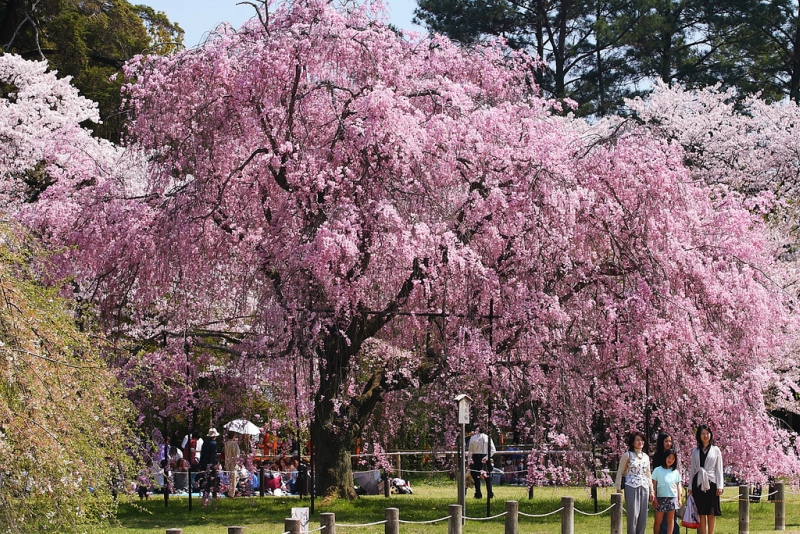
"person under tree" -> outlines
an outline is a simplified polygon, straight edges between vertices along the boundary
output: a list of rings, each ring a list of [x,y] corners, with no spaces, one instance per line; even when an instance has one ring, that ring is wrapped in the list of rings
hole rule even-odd
[[[481,432],[480,428],[476,427],[473,432],[468,444],[468,451],[472,459],[472,466],[471,473],[475,486],[475,499],[482,499],[480,479],[485,476],[487,495],[489,499],[493,499],[492,484],[491,479],[493,467],[492,462],[492,458],[496,452],[495,446],[491,438],[485,434]]]

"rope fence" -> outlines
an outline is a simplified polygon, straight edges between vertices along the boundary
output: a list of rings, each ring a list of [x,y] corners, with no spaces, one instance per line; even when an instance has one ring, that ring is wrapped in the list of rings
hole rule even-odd
[[[400,534],[400,525],[429,525],[448,521],[448,534],[462,534],[463,525],[468,521],[476,521],[481,522],[504,518],[505,524],[505,534],[519,534],[519,518],[542,519],[561,513],[561,534],[574,534],[574,518],[576,513],[583,516],[595,517],[610,513],[611,533],[618,534],[622,532],[624,508],[623,503],[623,494],[614,492],[611,496],[611,505],[601,511],[590,513],[575,508],[573,496],[565,496],[561,498],[561,507],[547,513],[539,514],[531,514],[519,511],[519,501],[505,501],[505,511],[488,517],[471,517],[464,515],[462,507],[456,504],[449,505],[449,516],[428,520],[401,520],[399,516],[400,512],[399,508],[385,508],[385,520],[357,524],[337,523],[333,513],[320,513],[320,524],[319,528],[301,530],[300,518],[285,519],[283,534],[296,534],[318,532],[327,529],[331,534],[335,534],[337,526],[343,528],[363,528],[384,525],[384,534]],[[785,495],[798,493],[785,491],[785,484],[778,483],[775,490],[767,494],[769,501],[761,501],[762,495],[755,493],[751,497],[759,497],[758,503],[769,503],[775,506],[775,531],[781,531],[786,529]],[[738,488],[739,494],[734,498],[720,500],[726,502],[739,502],[739,533],[750,533],[750,509],[751,501],[750,486],[743,485]],[[244,534],[244,527],[228,527],[228,534]],[[183,534],[182,529],[167,529],[167,534]]]
[[[617,505],[613,504],[604,510],[596,513],[592,513],[584,512],[576,508],[575,511],[576,512],[582,515],[587,516],[597,516],[605,514],[607,512],[612,509]]]
[[[402,469],[402,473],[428,474],[446,474],[451,472],[451,470],[420,470]]]
[[[452,472],[452,470],[418,470],[406,469],[402,469],[402,473],[427,474],[448,474]],[[516,475],[523,474],[527,474],[529,470],[516,470],[512,471],[500,470],[495,472],[496,474],[501,475],[505,475],[512,474]]]
[[[777,490],[765,495],[761,495],[757,493],[750,493],[747,498],[751,504],[770,504],[776,502],[787,502],[784,500],[779,501],[771,497],[778,494],[779,490]],[[736,495],[738,496],[722,499],[721,497],[720,502],[732,502],[744,500],[744,498],[740,495]],[[784,494],[789,494],[800,495],[800,493],[796,493],[784,491]],[[768,500],[760,500],[765,496]]]
[[[368,453],[350,454],[351,458],[385,457],[400,456],[415,456],[424,455],[433,457],[452,456],[456,456],[459,452],[455,450],[442,451],[440,450],[417,450],[415,451],[388,451],[377,453]],[[496,455],[507,456],[521,455],[535,453],[556,456],[573,455],[586,456],[588,457],[593,455],[592,451],[570,451],[528,448],[522,448],[520,449],[506,449],[496,450]]]
[[[464,521],[465,520],[480,521],[485,521],[495,519],[501,517],[507,516],[507,512],[505,512],[492,516],[483,518],[471,517],[463,516]]]
[[[432,520],[424,521],[415,521],[403,520],[399,520],[398,519],[399,523],[406,524],[432,524],[447,520],[448,520],[453,516],[448,516],[441,518]]]
[[[378,521],[370,523],[360,524],[347,524],[337,523],[336,525],[337,527],[354,528],[360,528],[378,525],[387,523],[387,520],[381,520],[383,521]]]
[[[530,518],[542,518],[550,516],[560,512],[564,510],[564,507],[562,507],[558,509],[548,513],[542,514],[529,514],[521,512],[518,512],[519,515],[522,516]]]

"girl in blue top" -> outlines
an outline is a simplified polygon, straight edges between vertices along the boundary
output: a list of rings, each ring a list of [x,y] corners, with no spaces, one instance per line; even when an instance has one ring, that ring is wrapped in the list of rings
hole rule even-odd
[[[673,534],[675,512],[681,505],[681,473],[676,469],[678,462],[678,457],[674,449],[670,449],[664,452],[662,465],[655,468],[652,474],[652,479],[656,497],[654,533],[659,534],[662,521],[666,518],[667,534]]]

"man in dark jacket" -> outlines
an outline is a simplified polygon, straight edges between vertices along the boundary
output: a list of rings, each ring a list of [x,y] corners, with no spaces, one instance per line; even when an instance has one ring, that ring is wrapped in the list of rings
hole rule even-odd
[[[205,471],[208,466],[212,466],[216,463],[217,455],[217,447],[216,438],[220,435],[215,428],[211,428],[208,433],[207,438],[203,443],[201,451],[199,466],[201,471]]]

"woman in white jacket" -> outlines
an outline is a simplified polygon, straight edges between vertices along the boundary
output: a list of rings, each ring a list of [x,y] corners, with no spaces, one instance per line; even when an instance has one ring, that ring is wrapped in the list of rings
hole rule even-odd
[[[693,449],[691,456],[690,471],[691,494],[695,502],[700,520],[699,534],[714,534],[716,516],[721,516],[720,501],[724,486],[722,455],[720,449],[714,445],[712,430],[705,424],[699,426],[696,433],[697,447]]]

